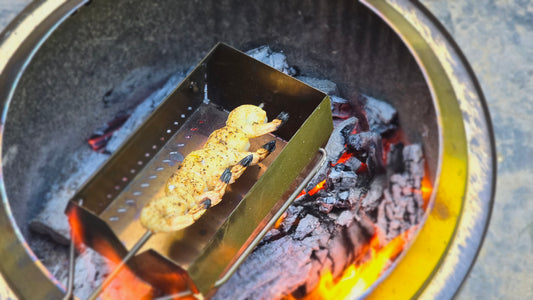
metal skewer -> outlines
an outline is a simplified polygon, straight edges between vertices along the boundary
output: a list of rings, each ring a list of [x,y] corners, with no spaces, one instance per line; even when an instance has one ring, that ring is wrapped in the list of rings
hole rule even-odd
[[[93,292],[87,299],[90,300],[95,300],[106,287],[107,287],[126,264],[142,247],[151,237],[153,234],[151,231],[147,230],[143,235],[131,249],[126,255],[123,259],[116,267],[106,278]]]
[[[75,266],[76,248],[75,249],[76,243],[75,239],[76,235],[72,231],[72,226],[70,226],[70,234],[69,257],[69,265],[68,269],[67,288],[66,293],[63,300],[69,300],[73,299],[74,293]],[[83,205],[83,199],[78,199],[78,205]]]
[[[67,290],[63,300],[71,300],[73,297],[73,293],[75,266],[75,251],[74,236],[71,232],[70,246],[69,251],[69,264],[68,273],[67,286]]]

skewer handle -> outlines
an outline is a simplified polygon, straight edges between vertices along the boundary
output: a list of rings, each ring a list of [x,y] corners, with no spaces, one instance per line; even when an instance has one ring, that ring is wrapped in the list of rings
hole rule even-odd
[[[143,235],[131,249],[124,258],[110,274],[106,278],[93,292],[87,299],[90,300],[96,300],[102,291],[107,287],[126,264],[142,247],[151,237],[154,234],[148,230]]]

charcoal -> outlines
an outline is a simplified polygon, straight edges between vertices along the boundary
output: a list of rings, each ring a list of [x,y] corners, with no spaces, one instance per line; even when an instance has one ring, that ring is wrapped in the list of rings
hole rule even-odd
[[[289,66],[287,62],[286,57],[283,53],[271,51],[273,50],[270,47],[265,45],[248,51],[247,50],[246,54],[282,72],[291,76],[296,74],[295,68]]]
[[[383,191],[385,184],[385,176],[377,176],[372,182],[368,191],[362,200],[361,205],[363,211],[367,214],[371,214],[377,207],[380,203],[381,198],[382,200]]]
[[[377,224],[385,233],[387,240],[390,240],[402,232],[421,221],[423,214],[423,201],[421,193],[414,191],[419,191],[424,174],[424,163],[421,146],[417,144],[404,146],[403,152],[402,150],[405,165],[404,172],[393,174],[389,179],[389,186],[383,193],[383,200],[377,210]]]
[[[344,226],[348,226],[353,223],[355,218],[354,216],[354,212],[350,210],[344,210],[339,214],[332,215],[334,214],[332,213],[329,214],[331,218],[336,220],[337,225]]]
[[[290,237],[287,236],[267,244],[266,244],[252,252],[245,262],[240,267],[234,275],[230,278],[228,282],[219,288],[213,299],[277,299],[287,294],[287,291],[294,291],[300,286],[304,285],[312,266],[310,257],[312,256],[313,250],[304,245],[300,242],[296,242]]]
[[[367,164],[370,174],[373,175],[384,172],[385,168],[383,163],[382,146],[381,137],[377,133],[369,132],[362,132],[356,134],[350,135],[346,140],[346,145],[349,150],[353,152],[355,157],[360,160],[365,162]]]
[[[320,182],[327,178],[326,172],[329,165],[336,163],[341,156],[345,149],[344,147],[345,141],[343,134],[341,132],[343,128],[348,127],[353,128],[358,122],[358,118],[353,117],[344,121],[337,127],[333,131],[328,142],[325,147],[327,153],[327,157],[326,159],[327,163],[323,166],[321,168],[314,177],[305,188],[306,192],[307,192],[316,186]],[[304,200],[303,198],[298,200]]]
[[[329,226],[325,224],[319,225],[319,219],[308,214],[300,222],[302,230],[296,230],[297,238],[288,235],[271,242],[263,244],[254,250],[227,283],[220,287],[212,299],[277,299],[290,294],[302,296],[316,287],[320,277],[327,272],[331,272],[336,276],[342,273],[344,269],[348,266],[356,253],[361,251],[360,247],[365,244],[373,233],[368,233],[366,227],[354,221],[347,226]],[[350,240],[347,244],[345,231],[350,233]]]
[[[397,111],[389,104],[383,101],[378,100],[369,96],[364,95],[365,100],[364,109],[365,110],[370,130],[377,133],[382,134],[386,132],[397,128],[396,121],[397,115]]]
[[[332,268],[332,273],[334,278],[339,277],[342,273],[350,263],[349,256],[350,251],[347,251],[344,236],[338,235],[332,238],[329,242],[327,246],[330,256],[335,258]]]
[[[304,207],[292,205],[287,209],[286,214],[283,220],[280,225],[281,230],[285,232],[287,232],[296,224],[299,219],[299,215],[302,211]]]
[[[346,140],[346,144],[349,150],[355,152],[367,152],[372,147],[376,147],[374,146],[382,141],[378,134],[371,132],[362,132],[358,133],[349,136]]]
[[[265,234],[261,242],[263,243],[266,242],[271,241],[277,239],[282,236],[282,232],[280,230],[276,229],[271,229]]]
[[[387,169],[391,174],[404,172],[404,168],[405,166],[403,156],[403,150],[404,148],[403,143],[399,143],[395,144],[391,144],[390,147],[389,152],[387,155]]]
[[[332,168],[331,168],[326,180],[326,184],[329,190],[334,189],[343,190],[347,190],[352,187],[357,183],[357,175],[352,171],[344,171],[344,165],[340,164]]]
[[[337,197],[340,199],[338,200],[344,201],[348,200],[350,193],[351,192],[344,190],[346,191],[342,191],[337,194]]]
[[[346,141],[342,133],[342,130],[347,127],[353,128],[358,122],[358,118],[352,117],[340,123],[338,127],[334,129],[328,142],[325,148],[328,154],[328,161],[331,163],[335,163],[339,158],[344,151],[344,145]]]
[[[335,96],[330,96],[331,105],[334,127],[338,127],[342,122],[342,121],[347,119],[351,117],[353,117],[353,108],[351,104],[345,99]]]
[[[325,213],[326,214],[332,211],[332,210],[337,202],[338,202],[336,197],[334,196],[330,196],[326,197],[320,198],[320,201],[318,203],[320,206],[318,208],[321,213]]]
[[[294,239],[302,239],[308,235],[319,226],[319,219],[314,216],[309,214],[303,218],[299,223],[293,236]]]
[[[344,163],[351,171],[356,172],[359,170],[362,164],[362,162],[355,157],[352,156]]]
[[[326,173],[327,167],[327,163],[322,169],[318,171],[317,175],[308,183],[305,189],[306,192],[308,192],[312,189],[319,183],[326,179],[327,175]]]

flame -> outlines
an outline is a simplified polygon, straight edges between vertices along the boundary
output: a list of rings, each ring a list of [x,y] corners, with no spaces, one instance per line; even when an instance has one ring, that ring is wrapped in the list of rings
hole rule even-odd
[[[80,221],[79,217],[76,212],[76,209],[72,209],[67,212],[69,224],[71,229],[71,238],[73,241],[76,248],[81,253],[84,249],[83,238],[84,234],[83,227]]]
[[[420,190],[422,194],[423,201],[423,207],[424,211],[426,211],[433,189],[431,182],[427,176],[424,176],[421,183],[421,188]]]
[[[125,266],[118,274],[112,282],[103,291],[99,298],[104,300],[119,299],[152,299],[154,292],[153,286],[139,279],[129,267]],[[75,245],[79,252],[85,251],[84,230],[80,217],[76,209],[71,209],[68,213],[68,217],[71,228],[71,235]],[[110,274],[121,261],[121,257],[110,244],[103,240],[93,241],[93,248],[98,249],[98,252],[108,259],[107,270]]]
[[[285,219],[287,215],[287,212],[284,212],[278,219],[275,223],[273,227],[273,228],[278,229],[281,225],[282,223]]]
[[[395,238],[382,247],[377,231],[368,244],[367,249],[362,256],[359,264],[353,264],[347,267],[339,279],[334,279],[332,273],[328,272],[322,276],[316,288],[305,296],[303,299],[307,300],[357,298],[372,285],[402,251],[409,238],[416,228],[415,225],[408,230]],[[285,299],[290,299],[293,297],[289,297]]]
[[[310,195],[314,195],[321,190],[325,188],[326,181],[324,178],[324,180],[320,182],[312,189],[307,193]]]
[[[338,164],[342,163],[342,164],[349,160],[353,155],[352,153],[349,153],[345,151],[337,161],[336,163],[330,165],[332,166],[332,167],[337,165]]]

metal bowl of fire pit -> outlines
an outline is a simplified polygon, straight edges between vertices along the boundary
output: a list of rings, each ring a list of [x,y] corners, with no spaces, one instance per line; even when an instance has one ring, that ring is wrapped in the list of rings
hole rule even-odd
[[[337,83],[338,91],[346,99],[356,99],[361,93],[385,100],[397,109],[399,123],[407,141],[421,144],[427,164],[427,176],[433,189],[424,221],[393,265],[363,292],[362,296],[378,298],[410,298],[414,297],[449,298],[455,294],[473,264],[483,238],[490,215],[495,177],[494,148],[490,122],[481,91],[468,65],[458,49],[432,17],[421,7],[406,1],[286,1],[242,4],[238,1],[160,1],[156,3],[129,0],[108,2],[96,1],[49,1],[32,3],[5,31],[0,46],[0,96],[3,106],[2,131],[2,205],[0,209],[0,225],[3,230],[0,239],[0,270],[14,294],[23,299],[59,299],[64,293],[63,287],[45,266],[51,259],[65,258],[65,246],[51,246],[50,240],[28,230],[28,224],[43,208],[43,200],[54,182],[69,167],[64,160],[67,155],[83,147],[96,128],[126,111],[167,80],[175,70],[185,69],[198,63],[217,42],[225,42],[243,51],[266,44],[288,56],[298,73],[329,79]]]

